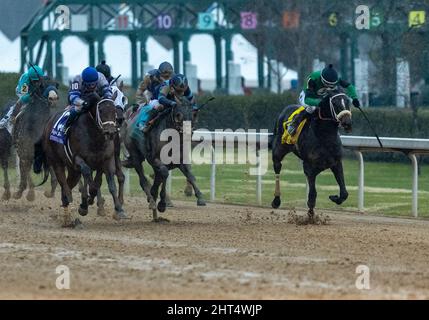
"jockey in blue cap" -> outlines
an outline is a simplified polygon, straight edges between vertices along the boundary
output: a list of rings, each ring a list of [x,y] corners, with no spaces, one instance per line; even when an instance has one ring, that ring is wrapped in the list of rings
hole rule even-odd
[[[87,102],[84,100],[86,96],[92,93],[98,93],[98,95],[104,99],[112,99],[112,91],[109,83],[104,75],[96,70],[94,67],[88,67],[83,70],[82,74],[75,77],[72,81],[68,96],[69,102],[71,105],[70,115],[65,126],[66,132],[81,113],[88,111],[89,106]]]

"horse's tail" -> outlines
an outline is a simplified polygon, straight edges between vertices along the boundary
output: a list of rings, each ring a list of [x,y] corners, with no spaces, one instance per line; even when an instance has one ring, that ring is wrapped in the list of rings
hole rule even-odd
[[[38,185],[37,186],[37,187],[43,185],[48,180],[50,172],[49,167],[45,153],[42,146],[42,142],[40,141],[35,144],[35,146],[33,168],[34,173],[39,174],[43,171],[44,175],[43,181]]]
[[[272,150],[273,146],[273,142],[275,139],[278,133],[278,120],[276,120],[274,126],[273,130],[273,134],[269,136],[268,141],[268,146],[269,150]]]

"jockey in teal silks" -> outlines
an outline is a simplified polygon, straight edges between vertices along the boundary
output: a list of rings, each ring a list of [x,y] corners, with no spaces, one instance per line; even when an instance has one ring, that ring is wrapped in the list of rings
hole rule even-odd
[[[299,125],[305,118],[309,118],[317,109],[322,100],[330,90],[334,89],[339,86],[345,89],[347,94],[352,100],[353,105],[356,107],[360,107],[360,103],[354,85],[351,84],[339,78],[337,71],[334,69],[332,63],[321,71],[315,71],[308,77],[306,85],[303,91],[301,92],[299,100],[300,104],[305,107],[305,110],[296,116],[288,127],[288,132],[292,137],[295,133]]]
[[[39,85],[41,80],[45,76],[43,70],[39,66],[35,65],[30,67],[26,73],[22,74],[18,82],[16,89],[16,94],[19,98],[17,102],[11,107],[5,116],[0,122],[0,128],[10,127],[9,126],[14,123],[16,117],[25,105],[29,104],[31,97],[31,92]],[[57,97],[47,97],[51,99],[55,99]]]

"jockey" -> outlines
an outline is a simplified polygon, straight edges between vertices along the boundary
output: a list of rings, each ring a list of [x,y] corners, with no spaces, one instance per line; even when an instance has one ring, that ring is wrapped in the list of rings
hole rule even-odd
[[[352,100],[353,105],[358,108],[360,105],[355,87],[351,84],[339,78],[337,71],[334,69],[332,63],[321,71],[314,71],[308,78],[306,86],[300,95],[299,101],[302,106],[306,107],[304,111],[298,114],[288,126],[288,132],[292,137],[296,132],[297,128],[302,121],[312,115],[328,92],[338,86],[346,89],[346,93]]]
[[[15,118],[19,113],[24,105],[28,104],[30,101],[30,96],[32,91],[40,84],[40,80],[44,77],[44,72],[39,66],[35,65],[29,68],[27,72],[22,75],[19,80],[18,84],[16,88],[16,94],[19,98],[17,102],[11,107],[5,116],[0,122],[0,128],[4,128],[8,126],[11,122],[13,123]]]
[[[158,97],[159,105],[153,108],[149,118],[142,130],[145,133],[149,132],[150,129],[157,119],[158,112],[162,111],[166,108],[170,108],[176,106],[177,102],[175,101],[175,97],[185,96],[191,104],[196,111],[196,107],[195,99],[191,90],[188,85],[188,80],[185,75],[181,74],[177,74],[169,81],[167,81],[162,84],[159,90],[159,95]]]
[[[69,102],[71,104],[70,115],[65,126],[65,131],[67,131],[80,114],[88,110],[89,106],[87,102],[82,99],[87,95],[96,92],[104,99],[112,99],[112,91],[109,83],[106,79],[104,75],[92,67],[88,67],[83,70],[81,75],[76,76],[71,84],[68,96]]]
[[[174,73],[173,66],[168,62],[162,62],[158,69],[151,70],[144,76],[143,80],[140,84],[136,94],[136,100],[139,105],[144,105],[149,104],[152,100],[156,100],[158,96],[160,85],[165,81],[170,80]]]

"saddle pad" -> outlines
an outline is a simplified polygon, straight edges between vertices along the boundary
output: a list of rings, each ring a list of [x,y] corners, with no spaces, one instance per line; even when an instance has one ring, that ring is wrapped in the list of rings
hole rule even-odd
[[[298,140],[302,130],[308,119],[304,119],[299,125],[297,129],[295,134],[292,136],[289,134],[287,129],[289,125],[292,121],[297,115],[305,110],[305,107],[301,106],[289,116],[288,120],[283,122],[283,127],[284,131],[282,137],[281,143],[284,144],[292,145],[296,144]]]
[[[67,140],[64,130],[65,125],[68,119],[70,114],[70,110],[66,110],[60,117],[56,122],[54,125],[50,135],[50,140],[64,145],[66,144]]]

